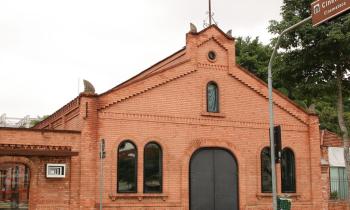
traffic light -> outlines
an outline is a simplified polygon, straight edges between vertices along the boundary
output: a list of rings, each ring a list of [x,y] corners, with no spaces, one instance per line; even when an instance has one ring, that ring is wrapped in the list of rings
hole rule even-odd
[[[106,157],[105,146],[105,141],[103,138],[100,143],[100,153],[99,151],[100,155],[100,158],[103,159]]]
[[[274,146],[275,156],[275,162],[278,163],[280,162],[281,158],[282,150],[281,133],[281,127],[279,124],[278,126],[274,126],[274,144],[275,148]]]
[[[275,157],[276,163],[279,163],[281,159],[282,148],[281,135],[281,126],[279,125],[274,127],[274,137],[275,153]]]

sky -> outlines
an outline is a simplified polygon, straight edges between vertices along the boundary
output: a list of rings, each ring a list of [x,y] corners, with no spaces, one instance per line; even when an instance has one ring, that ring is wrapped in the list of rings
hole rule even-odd
[[[199,30],[203,29],[203,21],[207,18],[208,0],[129,0],[125,1],[115,0],[62,0],[58,1],[48,0],[0,0],[0,115],[4,113],[9,117],[23,117],[27,115],[33,117],[51,114],[77,96],[83,89],[82,79],[86,79],[94,85],[97,93],[102,93],[123,82],[185,46],[185,35],[189,30],[189,24],[194,23]],[[280,9],[283,0],[254,1],[224,0],[212,0],[212,9],[214,13],[214,18],[218,25],[224,32],[231,29],[234,37],[258,36],[263,43],[268,43],[272,36],[267,29],[270,20],[280,20]]]

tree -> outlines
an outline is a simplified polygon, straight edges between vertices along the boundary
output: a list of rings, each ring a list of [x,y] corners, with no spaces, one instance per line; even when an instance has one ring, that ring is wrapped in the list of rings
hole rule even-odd
[[[31,120],[30,125],[30,127],[34,127],[36,125],[40,122],[44,120],[48,117],[50,116],[48,115],[45,115],[41,116],[37,116],[37,118],[33,120]]]
[[[265,45],[259,41],[259,36],[253,39],[249,36],[245,38],[239,37],[236,40],[236,55],[237,63],[248,70],[256,76],[267,83],[267,74],[268,76],[267,70],[271,54],[273,50],[270,44]],[[273,84],[275,89],[277,89],[292,99],[295,99],[288,93],[291,93],[290,88],[287,83],[283,84],[281,78],[277,77]],[[279,59],[277,59],[278,63],[282,64],[283,62]]]
[[[344,97],[348,97],[348,89],[344,88],[349,85],[350,63],[350,15],[348,14],[337,18],[327,23],[325,23],[315,28],[310,23],[306,24],[291,32],[285,35],[281,43],[282,53],[281,60],[290,65],[281,65],[285,68],[279,70],[280,74],[287,74],[296,80],[291,80],[295,94],[303,95],[308,102],[314,102],[327,95],[336,93],[335,97],[336,101],[338,125],[342,136],[344,148],[344,155],[348,177],[348,188],[350,191],[350,172],[349,135],[345,120],[345,111],[348,105],[344,105]],[[276,34],[280,34],[286,28],[310,16],[310,9],[311,0],[301,0],[297,1],[285,0],[282,7],[282,21],[271,21],[270,27],[270,31]],[[350,202],[350,193],[348,193],[348,202]]]
[[[325,129],[341,134],[337,120],[336,102],[336,97],[332,97],[332,92],[325,93],[325,90],[335,86],[334,84],[326,83],[322,85],[316,85],[300,83],[305,75],[301,74],[300,65],[299,63],[305,62],[301,55],[296,52],[286,53],[280,52],[276,60],[273,74],[274,78],[274,87],[296,102],[302,107],[306,109],[312,104],[316,104],[316,111],[319,116],[321,125],[320,124],[321,129]],[[250,37],[238,37],[236,40],[236,49],[237,63],[247,69],[258,77],[266,82],[267,78],[267,66],[271,55],[272,49],[270,44],[262,44],[257,36],[254,40]],[[345,103],[345,116],[348,127],[350,126],[350,94],[346,93],[348,99]],[[350,87],[345,89],[350,90]]]
[[[242,38],[241,36],[236,39],[236,51],[237,63],[250,71],[262,80],[267,81],[267,68],[271,53],[272,53],[272,49],[270,45],[265,45],[259,41],[259,38],[252,39],[251,37]]]

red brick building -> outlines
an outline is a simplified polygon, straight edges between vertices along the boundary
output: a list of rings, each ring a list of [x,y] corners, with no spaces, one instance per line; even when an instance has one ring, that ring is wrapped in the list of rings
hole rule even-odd
[[[235,39],[213,25],[199,32],[193,30],[186,35],[186,46],[177,52],[123,83],[102,94],[87,91],[83,93],[36,126],[32,129],[0,129],[0,165],[28,167],[30,172],[28,192],[28,204],[30,209],[98,209],[100,180],[99,143],[101,139],[105,140],[106,157],[104,161],[103,202],[104,209],[133,210],[198,210],[271,209],[271,197],[269,154],[267,149],[269,145],[267,85],[263,82],[235,63]],[[288,194],[293,201],[293,209],[299,210],[312,209],[328,209],[328,203],[322,196],[320,134],[318,117],[303,110],[278,91],[274,91],[275,124],[281,125],[283,150],[282,161],[276,165],[278,189],[278,194]],[[49,179],[45,177],[47,163],[66,163],[67,170],[64,178]]]

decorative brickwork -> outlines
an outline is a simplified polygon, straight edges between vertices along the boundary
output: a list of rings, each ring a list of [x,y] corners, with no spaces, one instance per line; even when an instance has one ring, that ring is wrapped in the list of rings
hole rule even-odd
[[[0,129],[0,145],[15,144],[26,150],[35,150],[76,152],[76,156],[41,156],[37,155],[9,156],[0,157],[0,164],[9,160],[29,164],[31,171],[30,208],[50,210],[59,209],[86,210],[98,209],[100,203],[99,194],[100,180],[99,143],[101,139],[105,139],[104,180],[103,204],[105,209],[126,210],[189,210],[190,202],[190,164],[193,153],[202,148],[224,149],[232,153],[237,161],[238,172],[238,205],[241,210],[260,210],[271,209],[271,193],[261,193],[261,177],[260,154],[262,149],[269,145],[267,85],[247,71],[236,65],[235,56],[234,39],[228,36],[214,25],[198,33],[187,33],[186,38],[186,47],[125,82],[100,95],[83,93],[42,122],[30,130],[8,130]],[[296,177],[296,192],[288,194],[293,201],[293,210],[319,210],[328,208],[328,200],[324,200],[323,187],[327,179],[322,172],[326,170],[320,163],[321,156],[318,118],[299,107],[282,94],[275,90],[274,95],[275,124],[282,126],[282,145],[291,149],[295,153]],[[129,139],[137,148],[137,193],[117,193],[117,150],[120,143]],[[162,193],[144,193],[144,147],[150,142],[157,142],[162,149]],[[46,163],[64,163],[68,165],[68,173],[65,179],[46,179],[44,169]],[[212,81],[218,85],[219,113],[207,113],[207,84]],[[278,192],[281,195],[281,166],[276,164]],[[210,51],[214,51],[216,56],[214,60],[207,59]]]

